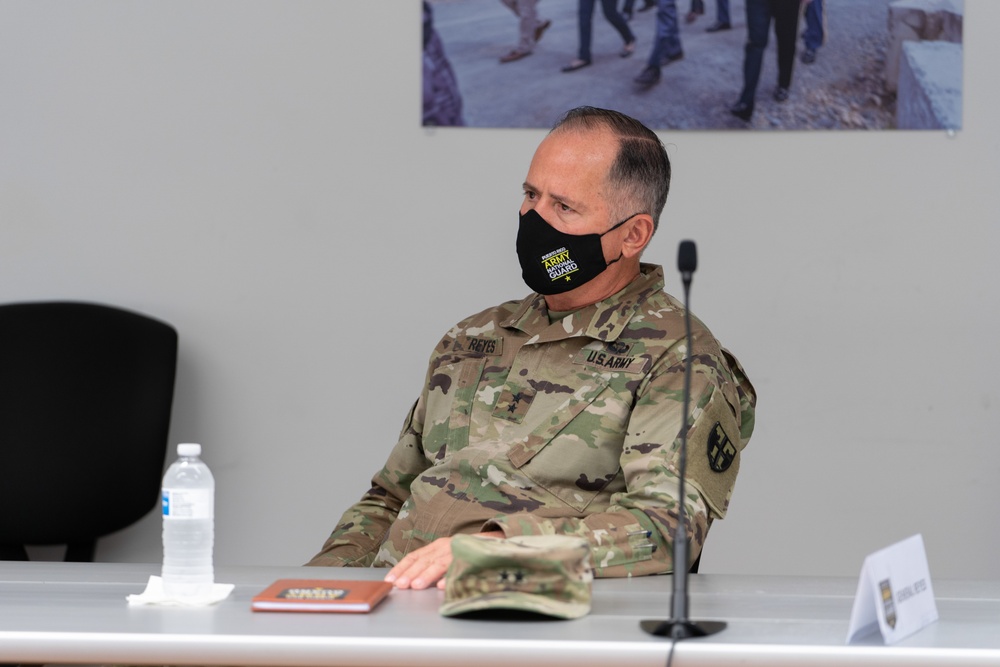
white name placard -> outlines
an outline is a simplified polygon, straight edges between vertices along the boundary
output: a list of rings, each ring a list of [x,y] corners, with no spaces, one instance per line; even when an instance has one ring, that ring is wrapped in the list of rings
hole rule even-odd
[[[847,642],[851,643],[878,630],[886,644],[892,644],[914,633],[939,619],[922,537],[918,534],[867,556],[863,564],[850,620]]]

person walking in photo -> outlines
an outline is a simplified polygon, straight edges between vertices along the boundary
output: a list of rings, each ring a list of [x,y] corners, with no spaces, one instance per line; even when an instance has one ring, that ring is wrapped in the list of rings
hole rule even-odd
[[[519,19],[519,41],[517,46],[499,58],[500,63],[507,63],[519,60],[532,54],[535,46],[545,32],[551,25],[551,20],[539,20],[536,9],[538,0],[501,0]]]
[[[659,82],[661,77],[661,67],[684,57],[679,34],[678,14],[675,0],[658,0],[655,40],[647,65],[641,73],[633,81],[641,87],[648,88]]]
[[[623,5],[622,14],[625,19],[629,21],[633,18],[634,12],[635,0],[625,0]],[[654,8],[656,4],[655,0],[643,0],[643,6],[637,11],[642,12]]]
[[[571,72],[590,65],[592,61],[591,47],[593,23],[593,14],[596,0],[578,0],[579,56],[562,68],[562,72]],[[603,13],[608,22],[618,31],[624,42],[620,55],[622,58],[631,56],[635,49],[636,39],[623,16],[617,11],[616,4],[617,0],[600,0]]]
[[[825,31],[823,5],[823,0],[805,0],[806,4],[804,13],[806,28],[802,35],[804,48],[801,60],[805,65],[815,63],[818,50],[825,40]]]
[[[756,92],[770,28],[773,22],[778,54],[778,82],[773,94],[774,101],[783,102],[789,98],[796,47],[796,35],[799,19],[799,11],[802,0],[746,0],[747,40],[743,67],[744,83],[739,99],[730,109],[731,114],[745,121],[750,121],[754,111]]]
[[[423,5],[423,51],[422,98],[423,102],[422,125],[427,126],[461,126],[465,124],[462,115],[462,99],[453,69],[445,53],[442,42],[433,25],[433,16],[431,6],[424,0]]]
[[[716,0],[716,21],[705,29],[705,31],[711,33],[728,30],[732,28],[730,15],[729,0]],[[691,9],[685,19],[686,23],[693,23],[697,18],[705,13],[704,0],[692,0]]]

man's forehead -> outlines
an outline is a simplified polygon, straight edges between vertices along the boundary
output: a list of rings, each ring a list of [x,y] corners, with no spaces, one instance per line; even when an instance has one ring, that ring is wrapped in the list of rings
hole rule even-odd
[[[529,168],[526,184],[550,194],[558,193],[571,198],[572,188],[586,182],[591,186],[604,180],[614,159],[616,146],[610,145],[600,133],[594,132],[558,131],[547,136],[536,150]]]
[[[544,153],[562,154],[578,160],[606,161],[615,156],[618,148],[618,139],[611,131],[604,128],[559,128],[549,133],[542,141],[537,148],[535,154]]]

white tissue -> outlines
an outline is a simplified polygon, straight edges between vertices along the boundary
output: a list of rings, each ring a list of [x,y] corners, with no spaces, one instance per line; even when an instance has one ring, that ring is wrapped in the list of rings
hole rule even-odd
[[[161,577],[155,575],[150,577],[145,590],[140,594],[127,595],[127,599],[129,606],[151,605],[189,607],[200,607],[215,604],[227,598],[234,588],[234,584],[213,584],[210,592],[205,595],[181,598],[169,597],[164,591]]]

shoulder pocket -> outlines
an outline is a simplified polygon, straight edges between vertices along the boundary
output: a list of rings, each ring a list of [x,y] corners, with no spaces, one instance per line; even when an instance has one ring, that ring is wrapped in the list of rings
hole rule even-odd
[[[687,482],[697,489],[705,500],[713,515],[721,518],[725,517],[740,465],[740,455],[745,443],[740,439],[737,420],[732,408],[721,391],[716,390],[712,395],[709,402],[688,433]]]
[[[465,447],[468,443],[472,409],[478,384],[486,363],[486,358],[480,355],[454,356],[449,360],[442,360],[431,373],[429,379],[427,408],[423,434],[425,450],[438,450],[434,460],[441,460],[451,451]]]

